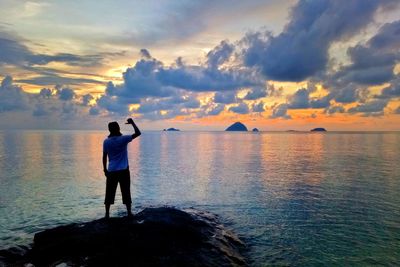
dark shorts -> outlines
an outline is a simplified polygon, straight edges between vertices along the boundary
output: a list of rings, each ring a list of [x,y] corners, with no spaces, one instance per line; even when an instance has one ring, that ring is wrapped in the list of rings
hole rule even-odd
[[[104,204],[114,204],[115,196],[118,183],[120,184],[120,188],[122,196],[123,203],[126,204],[132,203],[131,199],[130,188],[130,174],[129,169],[124,169],[126,170],[121,170],[110,172],[108,173],[106,181],[106,191],[105,200]]]

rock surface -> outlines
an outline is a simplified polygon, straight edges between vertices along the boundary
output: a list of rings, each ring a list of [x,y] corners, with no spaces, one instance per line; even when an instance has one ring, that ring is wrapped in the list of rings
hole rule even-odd
[[[101,219],[85,223],[75,223],[46,230],[35,235],[33,246],[22,255],[21,250],[13,253],[12,249],[0,251],[0,267],[2,260],[6,266],[23,266],[30,263],[36,266],[56,266],[60,264],[76,266],[245,266],[246,262],[239,252],[246,248],[240,240],[220,225],[212,214],[190,210],[186,212],[171,207],[163,207],[159,208],[147,208],[130,218],[119,218]]]
[[[225,131],[248,131],[247,127],[242,123],[240,122],[235,122],[235,123],[228,127]]]

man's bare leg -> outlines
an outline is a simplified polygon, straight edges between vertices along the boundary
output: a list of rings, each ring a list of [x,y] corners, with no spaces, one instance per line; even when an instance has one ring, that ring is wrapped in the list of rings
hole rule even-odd
[[[105,211],[106,209],[105,217],[107,220],[110,216],[109,215],[110,208],[110,204],[105,204]]]
[[[129,217],[133,216],[131,210],[131,203],[127,203],[126,205],[127,211],[128,218]]]

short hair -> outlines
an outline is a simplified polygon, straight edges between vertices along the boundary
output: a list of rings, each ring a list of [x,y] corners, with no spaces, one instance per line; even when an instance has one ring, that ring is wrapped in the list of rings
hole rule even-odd
[[[120,127],[118,123],[119,122],[114,121],[113,122],[109,122],[108,127],[108,128],[110,132],[110,133],[109,137],[116,136],[120,136],[122,135],[120,131]]]

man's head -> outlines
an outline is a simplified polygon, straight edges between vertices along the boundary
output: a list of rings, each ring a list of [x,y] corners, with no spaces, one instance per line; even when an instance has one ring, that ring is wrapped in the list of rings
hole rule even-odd
[[[119,124],[115,121],[108,123],[108,128],[110,132],[110,133],[109,137],[116,136],[121,136],[122,134],[121,135]]]

